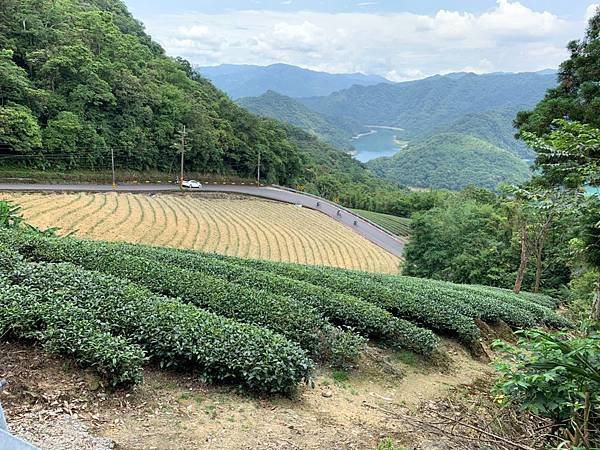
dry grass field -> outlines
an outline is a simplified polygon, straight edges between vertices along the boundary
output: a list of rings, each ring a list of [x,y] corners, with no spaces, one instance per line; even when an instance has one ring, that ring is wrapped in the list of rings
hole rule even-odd
[[[317,212],[292,205],[246,197],[216,194],[183,195],[179,194],[149,195],[141,194],[19,194],[0,193],[0,199],[9,200],[21,205],[23,214],[28,222],[40,228],[59,227],[62,233],[73,232],[78,236],[101,240],[133,242],[199,250],[237,256],[357,269],[376,272],[397,273],[400,260],[337,222]]]

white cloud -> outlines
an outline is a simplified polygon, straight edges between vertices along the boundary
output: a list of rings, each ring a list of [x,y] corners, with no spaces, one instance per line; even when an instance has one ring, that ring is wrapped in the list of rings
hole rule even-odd
[[[232,11],[226,14],[192,13],[143,19],[149,31],[166,49],[169,54],[183,56],[200,65],[227,63],[269,64],[277,62],[284,62],[314,69],[335,72],[356,72],[377,73],[398,81],[419,78],[436,73],[466,70],[475,72],[536,70],[556,66],[568,56],[565,47],[567,42],[583,34],[582,22],[568,21],[544,11],[535,11],[516,1],[498,0],[496,6],[483,14],[442,10],[433,15],[419,15],[410,13],[378,14],[363,12],[338,14],[304,11],[290,13],[271,11]]]
[[[599,8],[600,8],[600,4],[596,3],[594,3],[589,5],[586,11],[585,17],[585,21],[587,22],[597,13]]]

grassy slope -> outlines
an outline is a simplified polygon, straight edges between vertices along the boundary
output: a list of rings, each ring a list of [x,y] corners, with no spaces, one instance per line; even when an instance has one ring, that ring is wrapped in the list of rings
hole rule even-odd
[[[353,209],[352,211],[365,218],[375,223],[394,234],[401,237],[408,237],[410,234],[410,219],[395,216],[387,214],[379,213],[357,209]]]

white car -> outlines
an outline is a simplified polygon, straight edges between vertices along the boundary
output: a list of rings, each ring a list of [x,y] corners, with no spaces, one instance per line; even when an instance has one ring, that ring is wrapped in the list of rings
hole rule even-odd
[[[189,181],[184,181],[182,182],[182,186],[187,188],[194,189],[200,189],[202,188],[202,184],[199,182],[195,180],[187,180]]]

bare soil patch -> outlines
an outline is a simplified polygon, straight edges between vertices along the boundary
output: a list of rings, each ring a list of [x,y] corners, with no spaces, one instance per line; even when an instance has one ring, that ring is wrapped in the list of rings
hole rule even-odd
[[[41,349],[14,343],[3,343],[0,355],[0,377],[7,378],[11,384],[0,396],[11,428],[19,435],[39,443],[48,429],[59,427],[73,444],[59,447],[51,442],[45,448],[105,450],[108,443],[119,449],[372,449],[387,436],[408,448],[417,448],[432,437],[414,429],[413,425],[387,411],[419,417],[427,414],[429,404],[438,405],[458,387],[471,384],[490,373],[487,364],[474,360],[461,346],[446,342],[452,362],[450,368],[440,369],[428,365],[411,354],[390,352],[373,348],[376,357],[364,356],[358,369],[349,374],[322,369],[316,378],[314,388],[304,386],[295,398],[259,398],[225,387],[206,385],[192,375],[168,372],[151,367],[146,369],[144,383],[130,391],[115,391],[105,388],[91,372],[82,371],[67,360],[45,354]]]

